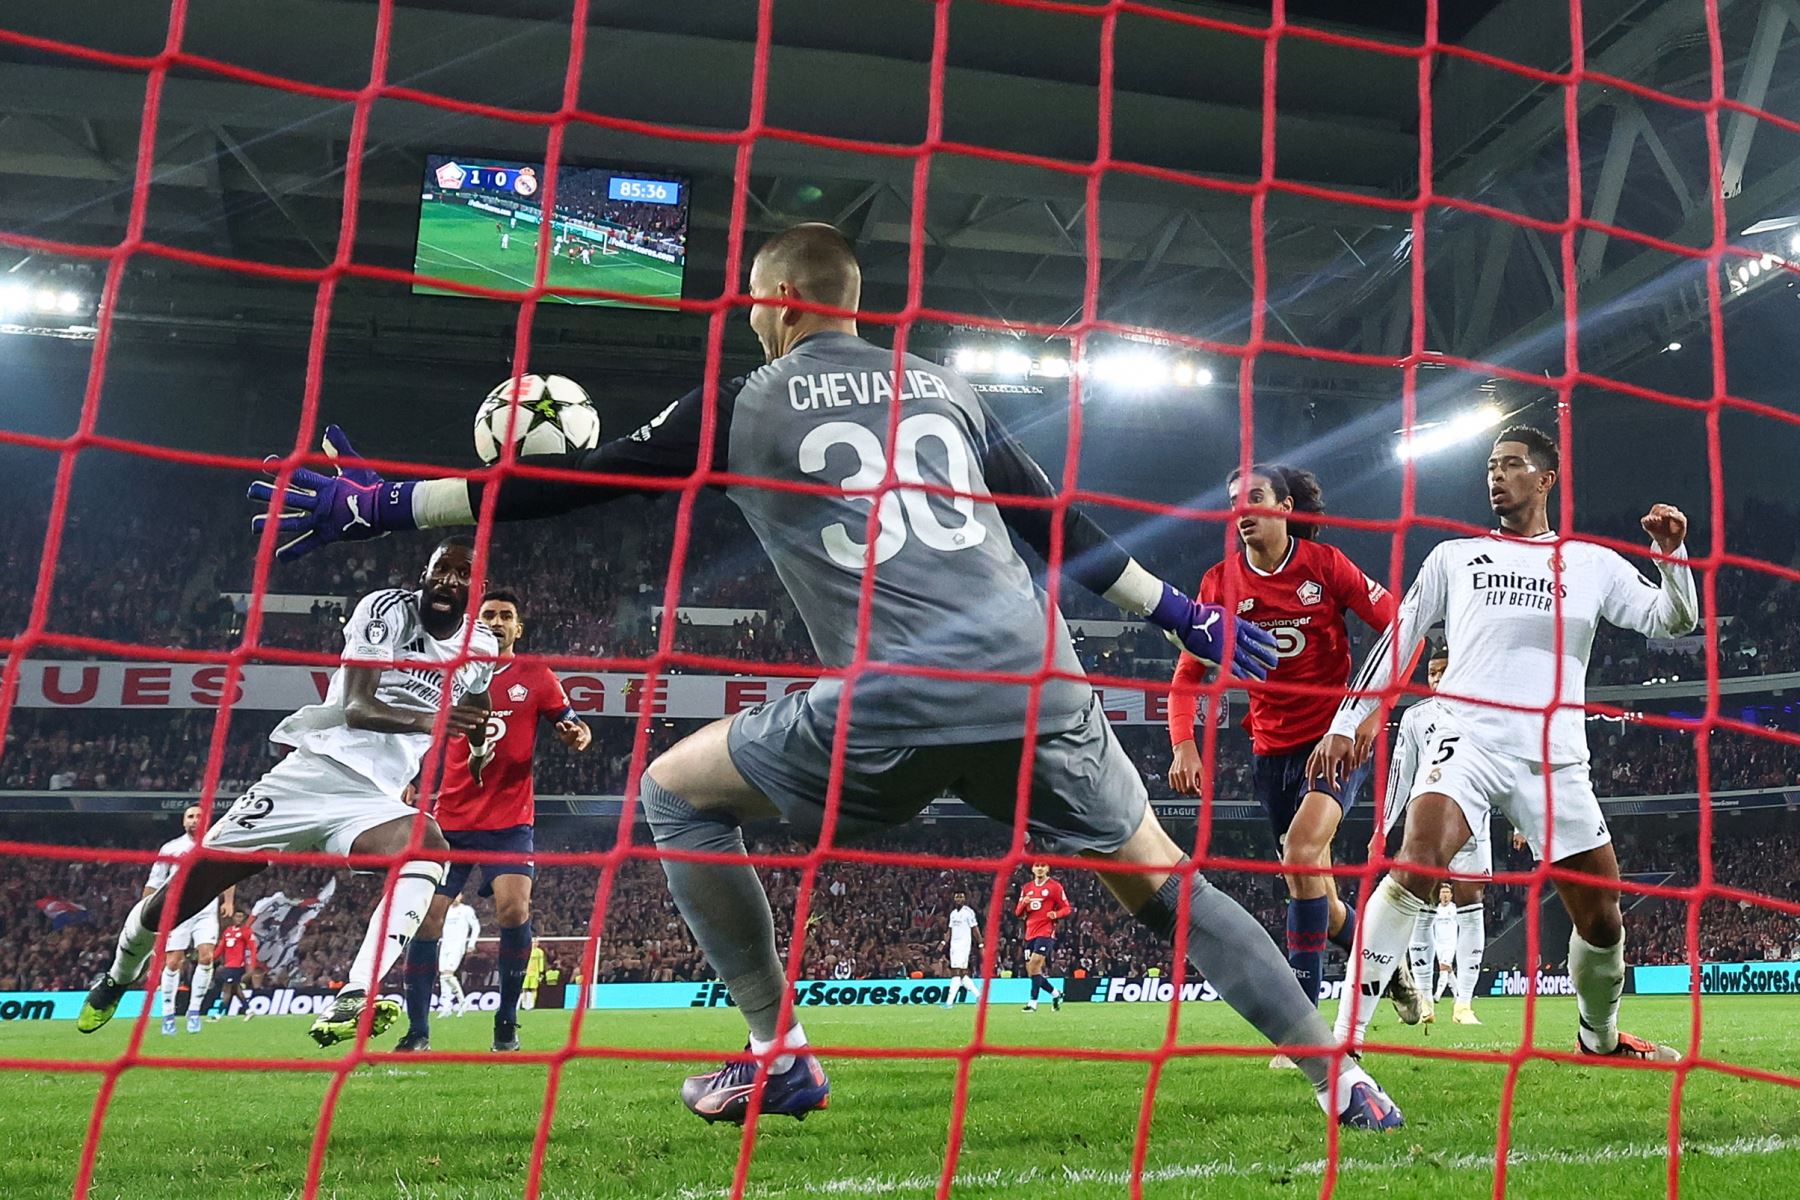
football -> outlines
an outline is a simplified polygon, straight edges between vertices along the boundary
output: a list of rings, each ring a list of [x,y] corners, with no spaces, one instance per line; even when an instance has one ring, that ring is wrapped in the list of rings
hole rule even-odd
[[[474,420],[474,448],[484,464],[497,462],[510,433],[518,457],[561,454],[592,448],[598,444],[601,429],[599,416],[584,388],[566,376],[530,374],[502,381],[485,396]]]

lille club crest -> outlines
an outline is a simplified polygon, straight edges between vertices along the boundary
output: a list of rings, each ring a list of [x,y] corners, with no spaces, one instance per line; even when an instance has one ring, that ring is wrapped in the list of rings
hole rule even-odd
[[[508,688],[508,697],[515,704],[524,702],[529,697],[529,690],[525,685],[515,684]]]
[[[450,189],[458,189],[462,187],[466,178],[466,172],[462,167],[452,161],[441,165],[435,172],[436,180],[439,187]]]
[[[1323,596],[1322,586],[1318,582],[1309,580],[1301,584],[1297,589],[1297,595],[1301,605],[1312,606],[1321,603]]]

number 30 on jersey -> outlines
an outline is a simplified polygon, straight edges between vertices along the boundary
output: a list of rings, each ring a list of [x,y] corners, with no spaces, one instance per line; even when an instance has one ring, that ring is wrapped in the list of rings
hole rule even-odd
[[[895,442],[894,473],[900,488],[881,495],[873,562],[878,565],[894,557],[912,536],[933,550],[953,552],[981,545],[989,533],[976,514],[975,499],[967,494],[944,499],[961,523],[946,526],[932,506],[930,494],[912,489],[920,485],[946,486],[961,494],[973,490],[970,452],[956,424],[940,413],[919,413],[901,420]],[[859,458],[859,469],[837,483],[847,498],[873,504],[874,496],[854,493],[877,487],[887,474],[888,463],[881,439],[869,429],[853,422],[833,421],[814,427],[801,442],[798,453],[800,470],[809,475],[824,474],[828,452],[837,445],[849,445]],[[841,522],[835,522],[820,531],[824,547],[835,564],[860,572],[869,558],[868,547]],[[921,464],[921,444],[929,441],[941,446],[945,464],[944,479],[925,479]]]

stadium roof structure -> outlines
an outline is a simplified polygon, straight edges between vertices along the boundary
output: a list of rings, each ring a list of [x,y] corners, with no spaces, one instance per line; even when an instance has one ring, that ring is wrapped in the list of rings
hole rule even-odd
[[[984,0],[948,5],[941,137],[1018,156],[1009,163],[942,148],[929,159],[921,301],[988,321],[1067,326],[1082,317],[1089,164],[1097,156],[1104,4],[1050,11]],[[1109,171],[1098,186],[1099,316],[1233,344],[1249,329],[1253,270],[1249,198],[1178,178],[1250,184],[1261,172],[1264,8],[1158,0],[1175,21],[1126,10],[1112,16],[1111,156],[1142,168]],[[1419,44],[1394,6],[1371,5],[1363,27],[1314,20],[1337,6],[1306,2],[1276,47],[1276,177],[1330,194],[1275,191],[1266,204],[1267,336],[1298,347],[1397,356],[1409,350],[1412,229],[1402,202],[1417,194],[1420,59],[1377,50]],[[750,158],[744,229],[751,240],[797,220],[831,220],[853,236],[866,266],[868,307],[894,311],[905,304],[912,247],[915,147],[927,137],[935,5],[909,0],[779,0],[774,4],[764,124]],[[146,237],[177,246],[261,262],[319,267],[335,253],[352,108],[342,98],[254,84],[191,63],[172,70],[162,97]],[[569,128],[565,159],[669,166],[695,178],[689,295],[717,294],[733,200],[734,133],[747,123],[757,29],[756,3],[592,3],[579,107],[608,118],[659,125],[677,136],[582,123]],[[1800,162],[1792,133],[1738,113],[1722,116],[1723,180],[1709,180],[1702,112],[1591,80],[1576,95],[1583,216],[1689,247],[1711,241],[1713,187],[1724,187],[1730,233],[1800,209]],[[122,236],[146,91],[142,70],[0,41],[0,228],[39,237],[106,245]],[[1556,233],[1441,205],[1425,216],[1427,347],[1535,372],[1560,366],[1565,284]],[[1443,54],[1429,67],[1435,192],[1546,223],[1569,217],[1564,88]],[[570,39],[567,0],[399,0],[385,78],[395,86],[517,113],[558,109]],[[423,154],[438,151],[540,157],[544,124],[462,113],[406,96],[384,96],[371,106],[355,252],[358,262],[410,268]],[[299,0],[255,7],[194,0],[179,43],[183,51],[320,89],[360,89],[369,78],[377,6],[358,0]],[[1704,265],[1640,243],[1587,230],[1577,240],[1585,367],[1596,371],[1653,353],[1706,319]],[[303,337],[313,290],[151,261],[120,301],[120,333]],[[1704,7],[1692,0],[1586,0],[1585,68],[1694,102],[1711,95]],[[413,299],[402,284],[348,283],[337,301],[340,326],[455,354],[474,329],[492,358],[498,306]],[[1787,0],[1719,0],[1726,95],[1779,114],[1796,112],[1800,72],[1774,72],[1799,11]],[[1570,69],[1567,0],[1499,0],[1456,8],[1445,28],[1463,47],[1549,73]],[[8,13],[9,30],[117,54],[155,56],[169,38],[164,5],[68,0]],[[667,316],[544,309],[546,336],[632,358],[691,360],[701,352],[697,320],[673,337]],[[1393,373],[1280,355],[1266,373],[1298,391],[1393,396]],[[1349,35],[1356,45],[1329,42],[1302,30]]]

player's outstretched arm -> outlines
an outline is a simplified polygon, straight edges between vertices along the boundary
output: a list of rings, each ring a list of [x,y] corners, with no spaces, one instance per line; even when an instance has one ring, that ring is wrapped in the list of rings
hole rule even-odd
[[[375,694],[383,668],[344,664],[345,690],[344,712],[346,725],[351,728],[383,733],[432,733],[436,713],[401,709],[382,702]],[[487,709],[463,704],[451,706],[448,718],[449,732],[479,737],[486,727]]]
[[[1278,660],[1273,636],[1254,624],[1230,614],[1220,605],[1199,603],[1142,567],[1080,507],[1066,504],[1059,514],[1049,508],[1000,505],[999,509],[1008,526],[1045,561],[1050,561],[1054,529],[1060,524],[1063,575],[1088,590],[1162,630],[1178,647],[1210,665],[1219,665],[1227,656],[1228,629],[1230,633],[1230,670],[1240,678],[1264,679]],[[984,435],[980,449],[984,479],[991,493],[1048,499],[1058,495],[1042,469],[983,404]]]
[[[342,429],[332,424],[323,433],[323,452],[336,463],[336,474],[328,475],[300,467],[279,493],[272,482],[257,480],[248,487],[250,501],[275,510],[278,532],[290,536],[277,550],[278,561],[291,561],[332,542],[372,539],[391,532],[476,524],[486,484],[459,476],[419,481],[390,481],[364,465]],[[695,388],[634,433],[577,454],[533,457],[534,466],[623,478],[575,482],[516,477],[505,481],[495,507],[495,520],[510,521],[548,517],[654,489],[631,485],[629,477],[668,478],[691,474],[697,467],[705,428],[704,391]],[[722,470],[732,411],[744,380],[735,378],[719,386],[713,428],[713,466]],[[269,513],[253,517],[253,530],[260,534]]]
[[[1434,549],[1427,557],[1415,581],[1400,604],[1393,622],[1373,647],[1356,676],[1327,733],[1308,759],[1308,779],[1325,779],[1338,786],[1370,753],[1379,724],[1365,724],[1367,718],[1376,710],[1387,690],[1410,672],[1427,630],[1443,618],[1447,601],[1447,586],[1441,553]]]
[[[1674,505],[1655,504],[1639,523],[1664,557],[1656,562],[1662,585],[1659,589],[1648,581],[1620,555],[1609,555],[1612,569],[1606,580],[1600,615],[1612,624],[1653,637],[1678,637],[1690,633],[1698,625],[1699,605],[1694,578],[1686,559],[1685,537],[1688,523],[1684,513]]]

